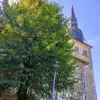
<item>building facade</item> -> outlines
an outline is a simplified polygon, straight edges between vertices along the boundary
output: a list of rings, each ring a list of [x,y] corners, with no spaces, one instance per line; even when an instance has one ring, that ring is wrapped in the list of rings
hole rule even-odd
[[[57,100],[97,100],[95,85],[94,77],[93,68],[92,60],[91,49],[92,47],[86,43],[84,41],[84,37],[82,31],[78,28],[78,24],[77,19],[75,15],[73,6],[72,5],[71,14],[70,23],[69,28],[71,32],[71,34],[75,40],[75,48],[73,54],[73,60],[75,60],[76,61],[78,66],[75,72],[75,75],[74,75],[77,80],[78,78],[78,83],[77,83],[73,86],[71,87],[73,88],[68,91],[63,91],[62,93],[58,93],[57,96]]]

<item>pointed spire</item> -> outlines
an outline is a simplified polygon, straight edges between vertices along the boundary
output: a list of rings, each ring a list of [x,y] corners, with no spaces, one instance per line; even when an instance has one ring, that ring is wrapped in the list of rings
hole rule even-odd
[[[75,14],[73,6],[72,5],[71,12],[71,20],[70,18],[71,22],[70,24],[72,28],[77,28],[78,26],[77,20]]]
[[[71,10],[71,14],[70,25],[70,30],[72,34],[72,35],[75,39],[79,41],[84,42],[84,37],[82,32],[78,27],[78,25],[77,18],[76,18],[73,6],[72,6]]]
[[[71,12],[71,18],[73,21],[77,19],[76,18],[73,6],[72,5]]]

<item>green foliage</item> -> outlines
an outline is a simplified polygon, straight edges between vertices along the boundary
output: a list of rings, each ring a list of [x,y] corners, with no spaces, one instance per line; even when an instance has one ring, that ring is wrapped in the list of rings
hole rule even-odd
[[[53,71],[55,64],[56,59],[59,63],[57,68],[56,89],[56,90],[60,92],[64,89],[66,89],[71,85],[75,83],[75,81],[73,77],[73,73],[75,68],[75,64],[72,60],[72,53],[73,43],[69,42],[72,38],[67,34],[69,33],[67,25],[67,19],[65,19],[62,13],[62,8],[57,4],[52,2],[50,3],[46,0],[20,0],[17,4],[13,3],[11,6],[9,5],[4,6],[4,10],[3,21],[4,21],[3,28],[1,31],[0,36],[2,40],[0,44],[0,73],[2,73],[0,76],[0,84],[8,84],[8,86],[16,87],[15,86],[19,89],[18,93],[23,92],[20,89],[24,90],[25,89],[27,93],[27,97],[33,100],[37,100],[38,97],[47,97],[49,98],[51,94],[53,75]]]

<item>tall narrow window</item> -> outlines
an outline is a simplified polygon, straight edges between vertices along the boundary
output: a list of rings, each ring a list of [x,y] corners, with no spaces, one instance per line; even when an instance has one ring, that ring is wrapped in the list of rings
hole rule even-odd
[[[79,52],[79,47],[75,47],[75,52]]]
[[[87,56],[87,51],[85,50],[83,50],[83,56]]]

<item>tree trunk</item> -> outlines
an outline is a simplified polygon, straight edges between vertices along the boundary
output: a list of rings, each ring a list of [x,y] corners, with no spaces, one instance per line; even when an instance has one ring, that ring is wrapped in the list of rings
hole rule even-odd
[[[27,86],[26,86],[22,84],[20,84],[20,86],[17,92],[17,100],[27,100],[28,99],[27,92]]]

